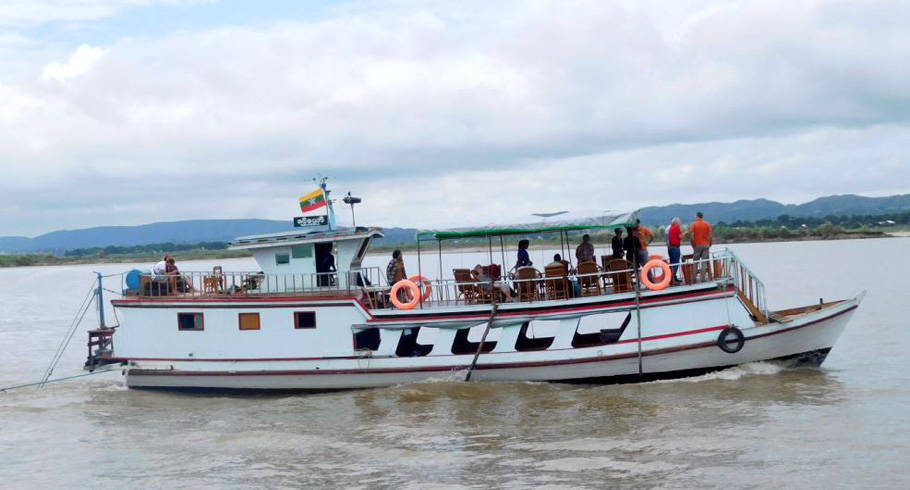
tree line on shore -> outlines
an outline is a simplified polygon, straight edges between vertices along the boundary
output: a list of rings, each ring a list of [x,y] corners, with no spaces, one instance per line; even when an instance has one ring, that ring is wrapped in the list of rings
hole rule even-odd
[[[886,229],[906,229],[910,224],[910,211],[872,215],[832,215],[821,217],[793,217],[785,214],[773,219],[762,219],[754,221],[716,222],[713,227],[716,242],[817,239],[826,239],[883,235]],[[166,242],[141,245],[78,248],[66,251],[63,256],[50,254],[0,254],[0,267],[12,267],[36,265],[49,265],[102,260],[125,259],[147,259],[166,253],[181,253],[183,259],[202,258],[224,258],[249,255],[246,251],[227,251],[228,242],[216,241],[206,241],[189,244]],[[654,227],[656,241],[666,240],[666,225]],[[595,241],[609,241],[612,233],[593,234]],[[384,244],[383,248],[395,247],[410,248],[413,244]],[[466,240],[462,245],[472,245]],[[553,238],[555,244],[559,239]]]

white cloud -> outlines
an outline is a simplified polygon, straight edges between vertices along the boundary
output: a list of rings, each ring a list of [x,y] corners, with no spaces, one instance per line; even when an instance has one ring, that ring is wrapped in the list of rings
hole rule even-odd
[[[64,62],[46,59],[30,81],[8,80],[0,88],[0,152],[5,177],[0,192],[22,193],[14,229],[44,229],[45,204],[35,193],[65,194],[74,202],[89,198],[79,190],[101,182],[116,188],[107,194],[109,212],[75,213],[72,220],[97,224],[211,216],[287,217],[281,203],[292,200],[313,174],[322,173],[370,198],[362,213],[376,223],[398,224],[396,212],[420,201],[414,220],[437,224],[467,215],[501,212],[461,205],[456,200],[494,196],[504,209],[530,209],[560,186],[587,189],[568,200],[584,207],[583,195],[604,195],[611,207],[634,207],[650,203],[746,197],[810,198],[820,193],[902,191],[888,172],[903,173],[910,109],[910,33],[898,19],[910,19],[905,5],[874,1],[858,15],[854,5],[830,1],[770,2],[528,2],[410,2],[370,3],[340,10],[321,22],[283,22],[180,32],[158,39],[122,39],[105,46],[81,46]]]
[[[42,79],[50,81],[62,82],[66,82],[71,79],[87,73],[91,68],[104,54],[104,49],[83,44],[73,53],[65,63],[53,62],[45,66],[42,72]]]
[[[17,25],[61,21],[66,22],[92,20],[112,16],[123,8],[156,4],[197,3],[201,0],[44,0],[4,0],[0,5],[0,25]]]

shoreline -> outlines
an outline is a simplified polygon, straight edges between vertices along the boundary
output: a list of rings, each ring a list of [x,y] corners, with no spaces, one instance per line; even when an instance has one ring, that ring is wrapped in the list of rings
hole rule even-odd
[[[161,259],[159,254],[103,257],[81,257],[75,258],[59,257],[42,254],[0,254],[0,268],[29,267],[72,265],[132,263],[137,262],[153,262]],[[910,231],[898,232],[842,234],[825,237],[815,236],[749,240],[717,240],[713,245],[821,241],[829,241],[859,239],[893,238],[910,238]],[[185,254],[175,253],[171,254],[182,261],[229,259],[253,257],[248,251],[217,250],[208,252],[202,251],[189,252]],[[405,245],[383,245],[375,247],[367,254],[372,255],[385,255],[396,249],[408,252],[415,253],[417,249],[415,244]],[[478,253],[487,251],[488,247],[477,245],[466,245],[453,247],[442,247],[446,253]],[[559,243],[538,242],[537,247],[559,247]],[[655,241],[649,245],[653,247],[666,247],[666,241]],[[425,253],[435,253],[437,249],[431,246]],[[605,249],[609,248],[609,243],[597,246]],[[18,258],[23,260],[2,260],[5,258]]]

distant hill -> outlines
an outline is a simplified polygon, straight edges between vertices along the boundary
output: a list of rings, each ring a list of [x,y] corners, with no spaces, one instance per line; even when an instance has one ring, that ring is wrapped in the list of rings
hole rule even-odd
[[[292,221],[283,221],[252,219],[225,219],[223,220],[193,220],[170,222],[162,222],[136,226],[116,226],[98,227],[75,230],[60,230],[41,235],[34,238],[14,237],[0,237],[0,251],[15,252],[44,252],[61,253],[67,250],[78,248],[101,247],[112,245],[127,246],[164,242],[183,243],[196,243],[206,241],[230,241],[238,236],[285,231],[293,229]]]
[[[691,204],[674,204],[666,206],[642,208],[639,216],[643,223],[650,225],[666,224],[674,217],[679,217],[684,221],[690,221],[697,211],[702,211],[709,222],[755,221],[761,219],[772,219],[784,214],[794,217],[812,217],[821,218],[829,216],[873,215],[910,210],[910,194],[883,197],[869,197],[854,195],[843,195],[822,197],[803,204],[784,204],[766,199],[742,200],[731,203],[714,202]]]
[[[137,226],[111,226],[72,230],[60,230],[32,238],[16,236],[0,237],[0,252],[47,252],[60,254],[70,249],[112,246],[128,246],[167,242],[182,244],[205,242],[229,241],[239,236],[286,231],[294,229],[290,221],[250,219],[225,219],[221,220],[196,220],[155,223]],[[766,199],[742,200],[731,203],[716,202],[692,204],[674,204],[666,206],[643,208],[640,213],[641,222],[651,225],[667,224],[675,215],[688,222],[697,211],[703,211],[707,220],[715,223],[772,219],[784,214],[794,217],[817,217],[851,215],[873,215],[904,211],[910,211],[910,194],[877,198],[854,195],[843,195],[823,197],[803,204],[784,204]],[[384,228],[385,238],[377,241],[376,245],[394,245],[413,242],[415,228]]]

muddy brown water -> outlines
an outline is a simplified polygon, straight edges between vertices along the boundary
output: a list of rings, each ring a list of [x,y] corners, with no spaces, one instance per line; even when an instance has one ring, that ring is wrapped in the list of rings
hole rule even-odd
[[[311,395],[243,396],[197,395],[128,390],[117,372],[0,394],[0,481],[5,488],[68,487],[430,487],[610,487],[910,487],[910,327],[908,238],[889,239],[737,245],[733,247],[767,283],[770,306],[780,308],[851,296],[865,289],[868,295],[822,369],[785,369],[772,363],[756,363],[684,380],[608,386],[591,386],[544,383],[468,383],[446,378],[388,388]],[[0,269],[0,387],[38,380],[91,282],[96,267],[106,273],[130,269],[130,264]],[[79,333],[65,354],[54,376],[78,373],[85,354],[83,331]],[[485,262],[479,254],[447,254],[445,267]],[[255,268],[247,260],[221,261],[226,270]],[[212,262],[182,263],[184,269],[210,269]],[[386,257],[370,257],[370,264],[384,267]],[[542,264],[549,258],[541,251],[531,259]],[[428,257],[421,267],[439,267]]]

